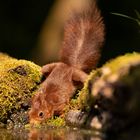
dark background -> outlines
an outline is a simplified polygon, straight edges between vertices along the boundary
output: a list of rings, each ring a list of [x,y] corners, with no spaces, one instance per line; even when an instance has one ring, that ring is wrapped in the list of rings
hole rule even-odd
[[[33,50],[37,44],[38,37],[42,26],[46,18],[49,14],[49,12],[55,1],[56,0],[1,0],[0,3],[0,51],[5,52],[14,57],[22,59],[27,59],[31,60],[31,54]],[[104,48],[102,52],[101,63],[103,63],[107,60],[127,52],[131,52],[136,51],[140,52],[140,26],[135,22],[129,19],[110,14],[112,12],[119,13],[127,15],[137,19],[136,13],[135,15],[134,9],[140,12],[140,0],[99,0],[99,6],[102,10],[106,26],[106,42]]]

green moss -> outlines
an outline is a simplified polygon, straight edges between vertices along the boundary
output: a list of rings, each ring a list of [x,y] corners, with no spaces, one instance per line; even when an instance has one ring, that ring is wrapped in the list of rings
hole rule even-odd
[[[94,80],[94,79],[98,77],[99,73],[98,72],[98,68],[97,70],[93,70],[89,75],[88,78],[84,84],[84,86],[81,91],[79,91],[76,97],[77,98],[71,99],[69,106],[69,109],[66,110],[68,111],[70,109],[75,110],[79,110],[85,108],[83,109],[89,110],[90,102],[90,97],[91,99],[89,88],[90,82]]]
[[[135,53],[129,53],[122,56],[120,56],[112,60],[111,60],[104,65],[103,68],[109,68],[111,70],[109,74],[112,74],[117,72],[118,74],[118,70],[123,67],[127,68],[132,65],[134,65],[140,62],[140,53],[139,53],[133,52]]]
[[[32,95],[38,87],[41,78],[41,74],[40,70],[41,68],[32,62],[24,60],[19,60],[15,59],[3,54],[0,54],[0,97],[0,121],[3,122],[7,120],[10,114],[19,109],[20,109],[21,105],[28,102]]]
[[[48,120],[47,119],[46,125],[54,127],[61,127],[65,126],[65,122],[64,118],[60,117],[54,117],[52,118]]]
[[[8,55],[4,53],[1,53],[0,51],[0,62],[11,59],[15,59],[13,58]]]
[[[95,81],[99,74],[98,72],[98,68],[97,70],[93,70],[90,74],[87,80],[84,84],[84,87],[83,88],[79,93],[78,101],[80,105],[80,108],[84,108],[83,107],[86,109],[89,109],[90,101],[91,101],[90,88],[89,89],[91,82],[93,82],[94,79]]]
[[[26,124],[25,127],[27,129],[32,129],[32,126],[34,128],[38,128],[38,129],[42,128],[46,128],[53,127],[54,128],[55,127],[56,128],[65,127],[66,125],[64,117],[61,117],[55,116],[51,118],[40,124],[41,123],[34,124],[34,126],[29,125],[31,124]]]

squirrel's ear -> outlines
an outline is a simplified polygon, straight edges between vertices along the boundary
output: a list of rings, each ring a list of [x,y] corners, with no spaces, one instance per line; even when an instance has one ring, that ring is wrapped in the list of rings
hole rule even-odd
[[[77,69],[74,68],[73,71],[72,80],[78,82],[84,83],[86,80],[88,76],[84,71]]]
[[[54,69],[57,64],[58,63],[53,63],[45,65],[44,65],[41,70],[42,73],[46,75],[50,74],[53,69]]]

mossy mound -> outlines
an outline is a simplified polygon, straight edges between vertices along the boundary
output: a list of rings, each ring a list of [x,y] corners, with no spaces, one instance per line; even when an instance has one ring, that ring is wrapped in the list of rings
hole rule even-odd
[[[80,126],[82,125],[98,129],[111,130],[115,131],[125,127],[140,117],[139,101],[140,95],[140,53],[130,53],[116,58],[109,61],[100,68],[92,71],[88,79],[85,83],[83,89],[77,94],[76,98],[72,99],[66,111],[66,123],[76,126]],[[118,126],[112,129],[114,125]],[[129,119],[126,119],[126,115],[127,117]]]
[[[108,62],[99,69],[98,68],[98,73],[100,73],[96,79],[97,80],[93,80],[92,85],[90,89],[91,90],[91,94],[93,101],[93,105],[92,103],[93,110],[96,110],[95,116],[93,118],[91,122],[93,122],[89,125],[96,128],[100,125],[100,127],[103,131],[116,133],[130,128],[127,126],[136,126],[134,125],[139,123],[138,122],[140,115],[140,110],[139,106],[140,106],[139,100],[140,96],[140,53],[130,53],[132,54],[127,54],[123,56],[120,56]]]
[[[40,66],[37,65],[29,61],[23,60],[18,60],[10,57],[6,55],[1,53],[0,56],[0,122],[4,122],[5,123],[12,113],[13,113],[20,110],[22,106],[23,107],[27,105],[26,104],[30,101],[29,100],[38,87],[39,83],[40,83],[41,77]]]

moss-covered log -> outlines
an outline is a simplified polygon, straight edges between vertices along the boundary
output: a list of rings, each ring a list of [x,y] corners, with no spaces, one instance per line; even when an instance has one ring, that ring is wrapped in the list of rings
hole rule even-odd
[[[14,121],[18,119],[17,118],[23,122],[22,118],[19,118],[20,115],[23,116],[20,114],[18,113],[22,110],[25,110],[21,112],[23,113],[23,112],[28,110],[29,105],[29,101],[34,92],[36,91],[39,85],[41,78],[41,74],[40,70],[41,68],[37,65],[29,61],[23,60],[19,60],[12,58],[7,55],[0,53],[0,122],[7,123],[7,120],[9,120],[13,119]],[[18,115],[14,117],[14,114],[18,114]]]

